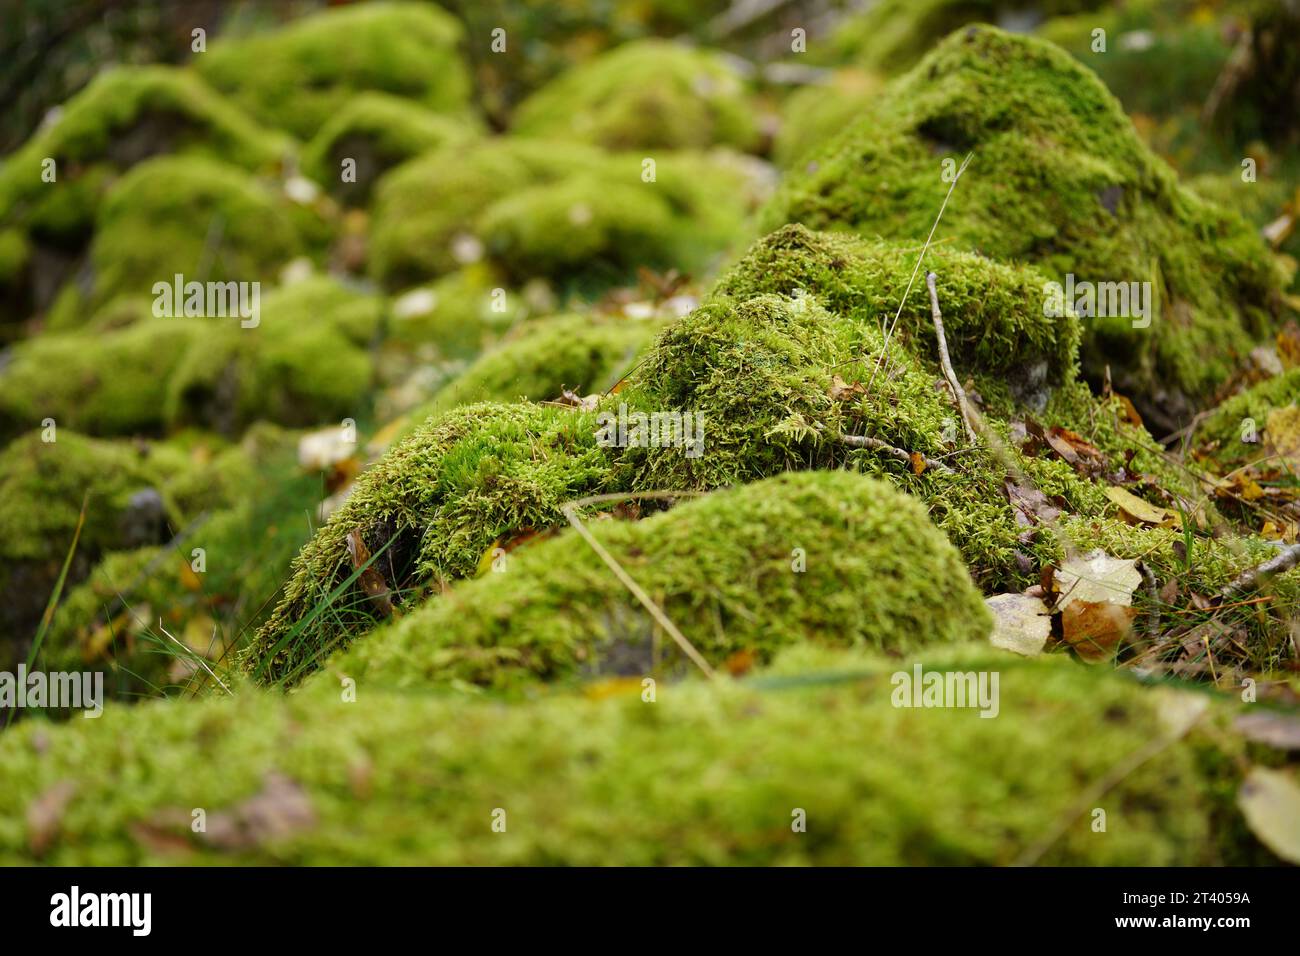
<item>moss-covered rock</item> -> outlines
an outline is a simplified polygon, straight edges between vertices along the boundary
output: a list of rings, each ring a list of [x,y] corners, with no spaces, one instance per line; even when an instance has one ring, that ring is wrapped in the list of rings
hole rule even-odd
[[[463,37],[459,23],[432,3],[384,3],[330,9],[298,20],[276,31],[238,38],[223,38],[194,60],[194,68],[211,84],[227,94],[259,120],[308,140],[358,91],[377,91],[402,96],[437,112],[460,115],[467,111],[470,88],[468,73],[457,48]]]
[[[567,502],[606,490],[610,469],[608,453],[595,440],[596,424],[592,413],[544,406],[481,404],[461,407],[426,423],[394,447],[359,478],[347,500],[299,554],[279,606],[242,655],[247,665],[260,679],[285,680],[300,676],[358,631],[365,631],[384,615],[383,602],[370,600],[357,582],[362,552],[371,555],[394,605],[432,581],[466,576],[476,570],[482,557],[498,540],[530,529],[544,530],[564,523],[560,507]]]
[[[58,424],[92,435],[157,434],[164,424],[164,403],[170,378],[191,344],[207,339],[202,319],[147,317],[121,329],[49,333],[15,344],[7,364],[0,368],[0,437],[7,438],[39,426],[44,419],[53,418]]]
[[[362,418],[368,409],[374,372],[370,347],[381,331],[386,306],[379,297],[348,289],[333,278],[316,276],[269,292],[261,301],[259,325],[248,329],[231,320],[203,319],[209,329],[182,354],[167,384],[163,413],[169,426],[198,425],[234,435],[258,419],[291,426],[306,426]]]
[[[452,144],[463,144],[477,134],[475,126],[466,120],[442,115],[402,97],[376,92],[365,92],[352,97],[322,126],[304,149],[302,164],[303,172],[325,186],[345,203],[356,206],[367,204],[373,184],[388,169],[416,156]],[[349,178],[344,179],[342,163],[350,159],[355,165]]]
[[[946,190],[942,162],[975,156],[948,204],[939,233],[965,248],[1002,260],[1039,264],[1049,279],[1064,286],[1072,273],[1078,282],[1150,283],[1150,328],[1134,314],[1087,317],[1084,323],[1085,367],[1098,377],[1109,363],[1117,385],[1152,413],[1172,422],[1221,383],[1274,321],[1280,310],[1280,272],[1260,238],[1236,214],[1205,202],[1178,184],[1175,174],[1143,145],[1117,103],[1093,75],[1051,44],[985,27],[969,27],[951,36],[913,70],[890,86],[875,108],[818,157],[812,171],[793,176],[765,213],[768,225],[795,222],[919,242],[930,230]]]
[[[90,256],[95,275],[89,301],[90,310],[120,294],[153,296],[154,283],[172,283],[177,273],[187,282],[271,282],[282,266],[300,250],[301,243],[285,203],[252,177],[235,167],[213,160],[190,157],[159,157],[136,166],[111,189],[100,211]]]
[[[57,119],[40,131],[0,167],[0,222],[18,223],[42,242],[80,247],[90,229],[104,191],[120,173],[144,159],[163,153],[202,153],[250,170],[275,166],[288,150],[288,138],[260,127],[199,78],[187,72],[163,66],[119,67],[102,72],[64,106]],[[53,183],[42,180],[42,162],[53,158],[57,177]]]
[[[669,617],[703,658],[719,669],[734,655],[765,662],[781,647],[801,642],[869,646],[899,653],[921,645],[980,640],[991,630],[991,620],[958,554],[929,521],[921,505],[883,483],[842,471],[791,474],[712,494],[637,522],[593,521],[590,533]],[[694,667],[582,537],[569,530],[559,537],[524,547],[493,572],[461,586],[374,633],[328,664],[329,669],[384,687],[462,681],[502,688],[533,678],[570,680],[578,676],[668,676]]]
[[[75,538],[77,545],[69,571],[70,584],[82,579],[99,556],[110,550],[161,543],[168,535],[168,503],[161,491],[168,476],[177,472],[174,460],[152,454],[149,449],[89,439],[65,428],[39,430],[10,442],[0,455],[0,581],[0,592],[8,596],[0,608],[0,656],[10,664],[34,633],[35,625],[49,598]],[[86,510],[79,538],[77,528],[84,500]]]
[[[627,280],[636,265],[700,271],[733,242],[747,238],[745,218],[763,189],[754,171],[727,155],[672,153],[656,159],[654,181],[643,180],[642,158],[633,154],[607,154],[587,146],[528,140],[499,139],[441,151],[402,164],[380,180],[376,188],[370,254],[370,274],[390,288],[409,286],[484,258],[515,279],[539,276],[599,286]]]
[[[655,39],[626,43],[562,74],[521,103],[513,118],[512,133],[590,143],[614,150],[655,149],[700,149],[721,144],[748,151],[757,148],[760,138],[753,102],[748,99],[747,81],[719,53]]]
[[[558,694],[509,706],[456,694],[391,693],[360,683],[355,702],[342,703],[337,685],[289,696],[244,691],[234,699],[107,708],[103,717],[56,727],[25,720],[0,745],[0,772],[12,784],[0,790],[0,858],[9,863],[96,864],[180,863],[694,864],[1010,864],[1029,857],[1045,864],[1135,865],[1241,863],[1273,860],[1247,832],[1233,803],[1244,746],[1228,730],[1232,702],[1213,708],[1202,729],[1157,751],[1098,798],[1111,824],[1101,840],[1078,805],[1080,793],[1150,747],[1164,700],[1121,676],[1064,662],[937,652],[918,659],[925,669],[999,673],[1000,716],[986,721],[970,708],[894,708],[892,674],[912,665],[849,652],[809,654],[806,649],[779,662],[776,671],[742,683],[662,685],[653,704],[642,701],[640,682],[628,693]],[[76,784],[55,833],[37,844],[24,823],[27,808],[65,779]],[[257,826],[253,799],[287,808],[283,830]],[[193,807],[207,809],[207,831],[191,832]],[[792,833],[792,813],[806,811],[807,833]],[[505,812],[506,832],[493,832],[498,809]]]

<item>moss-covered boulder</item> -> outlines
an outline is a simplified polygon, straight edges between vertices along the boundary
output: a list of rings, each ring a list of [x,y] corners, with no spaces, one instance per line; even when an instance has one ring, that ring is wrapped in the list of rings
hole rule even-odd
[[[748,99],[748,82],[721,54],[655,39],[626,43],[562,74],[521,103],[513,117],[512,132],[521,136],[537,136],[598,144],[612,150],[655,149],[701,149],[720,144],[747,151],[757,148],[760,138],[753,102]]]
[[[1164,422],[1172,422],[1212,392],[1270,327],[1281,309],[1279,270],[1258,235],[1234,213],[1208,204],[1178,184],[1175,174],[1143,145],[1119,106],[1096,77],[1051,44],[987,27],[969,27],[951,36],[911,71],[891,85],[874,108],[817,158],[811,171],[792,176],[765,213],[769,226],[795,222],[918,243],[929,233],[946,191],[944,163],[975,154],[945,211],[939,237],[996,259],[1035,263],[1058,288],[1043,288],[1043,310],[1058,309],[1062,291],[1075,283],[1115,283],[1108,310],[1096,302],[1084,323],[1085,367],[1099,378],[1108,363],[1118,386]],[[1143,310],[1118,298],[1132,284],[1148,304]]]
[[[104,190],[116,176],[142,160],[162,153],[201,153],[250,170],[276,166],[288,150],[288,138],[261,127],[197,77],[185,71],[162,66],[118,67],[102,72],[64,106],[56,119],[39,131],[0,167],[0,223],[17,223],[42,242],[79,248],[91,226]],[[54,159],[55,181],[43,180],[43,161]]]
[[[101,208],[90,253],[94,276],[87,304],[81,312],[83,322],[94,308],[121,294],[154,297],[155,283],[172,284],[177,273],[187,282],[272,282],[283,265],[301,250],[301,242],[286,202],[240,169],[217,161],[192,157],[160,157],[136,166],[111,189]]]
[[[594,538],[654,600],[702,657],[718,670],[735,657],[766,662],[780,647],[800,642],[871,647],[898,652],[924,645],[984,639],[992,622],[957,553],[930,522],[921,505],[882,482],[839,471],[789,474],[678,504],[669,511],[636,522],[590,521]],[[568,530],[559,537],[522,548],[491,572],[413,611],[392,626],[376,631],[327,664],[330,669],[385,688],[460,681],[503,688],[534,678],[562,680],[583,676],[671,676],[694,667],[585,540]]]
[[[376,90],[404,97],[435,111],[450,114],[467,112],[470,88],[468,72],[457,48],[462,40],[462,30],[456,20],[431,3],[382,3],[335,8],[299,19],[278,30],[249,36],[222,38],[194,60],[194,68],[213,86],[226,93],[260,121],[308,140],[341,110],[353,93]]]
[[[852,652],[810,654],[803,649],[754,679],[712,685],[700,680],[660,687],[653,702],[645,702],[640,682],[619,694],[617,685],[511,704],[459,694],[393,693],[360,682],[354,702],[343,702],[337,684],[292,696],[242,691],[233,699],[107,708],[102,718],[55,727],[24,720],[0,747],[0,854],[4,862],[62,864],[733,864],[1048,864],[1129,865],[1276,862],[1250,835],[1233,800],[1246,747],[1231,731],[1232,701],[1219,704],[1181,741],[1163,715],[1181,710],[1123,676],[1064,662],[937,651],[915,660],[926,670],[999,675],[999,717],[982,720],[972,708],[915,709],[892,706],[896,674],[913,665]],[[28,830],[27,811],[63,780],[76,785],[53,832]],[[1099,839],[1079,794],[1117,776],[1097,802],[1108,814],[1108,833]],[[1113,770],[1149,750],[1156,733],[1171,741],[1123,776]],[[273,800],[278,826],[263,826],[257,808]],[[206,809],[207,831],[193,833],[191,810]],[[806,833],[792,832],[797,810],[806,813]]]
[[[16,344],[0,373],[0,437],[7,438],[38,427],[45,418],[90,435],[157,434],[162,430],[168,381],[191,345],[208,337],[200,319],[148,317],[124,328],[48,333]]]
[[[606,490],[610,471],[608,451],[597,445],[595,416],[589,412],[544,406],[479,404],[461,407],[426,423],[394,447],[359,478],[346,501],[299,554],[280,604],[243,653],[248,666],[260,679],[285,680],[300,676],[355,633],[365,630],[430,582],[467,576],[477,568],[484,554],[505,538],[563,524],[562,504]],[[382,600],[362,589],[369,583],[378,595],[377,579],[360,577],[365,570],[374,570],[384,583]]]
[[[361,206],[368,203],[373,183],[388,169],[416,156],[452,144],[462,144],[476,135],[476,127],[466,120],[443,115],[403,97],[377,92],[364,92],[353,97],[328,119],[306,146],[302,158],[302,170],[348,205]],[[344,163],[350,160],[352,164],[345,177]]]
[[[98,441],[57,426],[46,427],[10,442],[0,453],[0,591],[8,597],[0,607],[0,658],[11,663],[34,633],[35,624],[50,597],[66,558],[77,540],[69,575],[71,584],[84,577],[98,557],[109,550],[160,543],[169,537],[169,506],[161,490],[168,476],[179,470],[175,460],[132,445]],[[77,529],[84,501],[86,517],[78,537]]]
[[[255,421],[262,420],[290,426],[307,426],[363,418],[369,406],[374,374],[371,346],[380,336],[386,308],[380,297],[349,289],[333,278],[317,276],[268,292],[261,302],[259,324],[248,329],[235,320],[203,319],[208,329],[181,355],[167,385],[163,413],[169,426],[198,425],[226,434],[236,434]]]
[[[540,277],[579,281],[590,287],[626,281],[638,265],[701,272],[730,244],[748,238],[745,218],[763,191],[760,176],[731,156],[693,153],[666,154],[656,159],[652,178],[637,154],[609,154],[584,145],[521,139],[496,139],[421,156],[390,171],[376,186],[369,263],[370,275],[390,288],[403,288],[484,259],[514,279]]]

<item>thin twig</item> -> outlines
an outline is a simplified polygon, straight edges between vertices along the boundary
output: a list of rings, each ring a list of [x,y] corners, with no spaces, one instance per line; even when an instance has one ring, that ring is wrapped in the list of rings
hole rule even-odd
[[[872,437],[847,434],[838,435],[838,439],[841,443],[854,447],[871,449],[883,452],[903,462],[912,463],[912,453]],[[927,468],[944,473],[954,473],[951,468],[936,459],[931,458],[922,454],[921,458]]]
[[[867,386],[869,390],[881,365],[882,361],[888,357],[891,338],[901,316],[902,311],[913,287],[915,279],[954,189],[973,156],[973,152],[966,155],[951,184],[917,260],[893,321],[885,331],[881,355],[878,359]]]
[[[631,497],[650,497],[661,498],[682,496],[682,492],[647,492],[641,493],[598,495],[565,504],[561,509],[570,524],[658,623],[673,639],[692,662],[711,680],[716,679],[716,674],[705,659],[642,588],[638,585],[609,552],[603,547],[583,524],[575,511],[579,507],[601,501],[619,500]]]
[[[1259,586],[1269,578],[1287,571],[1300,564],[1300,544],[1294,544],[1282,551],[1276,556],[1245,572],[1224,588],[1220,595],[1221,599],[1226,601]]]
[[[937,338],[939,353],[942,369],[960,413],[965,431],[969,442],[975,443],[975,429],[972,422],[966,395],[957,377],[952,365],[946,342],[946,337],[937,295],[936,283],[937,275],[932,271],[927,273],[926,284],[930,295],[932,316]]]

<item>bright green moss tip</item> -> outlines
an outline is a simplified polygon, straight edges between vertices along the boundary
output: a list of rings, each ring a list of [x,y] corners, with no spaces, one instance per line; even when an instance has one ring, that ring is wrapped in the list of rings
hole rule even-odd
[[[523,102],[515,113],[511,131],[520,136],[535,136],[593,143],[614,150],[649,149],[700,149],[722,144],[746,151],[756,148],[760,138],[753,105],[748,98],[748,83],[718,52],[694,49],[662,40],[651,39],[626,43],[566,72]]]
[[[543,530],[563,524],[562,504],[606,489],[610,468],[606,450],[596,445],[594,414],[546,406],[478,404],[459,408],[430,420],[397,445],[359,477],[348,499],[298,556],[278,608],[243,653],[246,667],[261,680],[291,680],[317,665],[326,654],[381,619],[381,612],[350,579],[355,567],[349,556],[348,536],[356,533],[400,605],[433,582],[470,575],[496,540],[528,529]]]
[[[431,3],[369,3],[323,11],[300,19],[276,31],[244,37],[222,38],[194,60],[194,68],[212,85],[225,92],[261,121],[308,140],[336,114],[356,91],[378,91],[404,97],[435,111],[454,115],[467,112],[470,89],[468,71],[457,49],[463,30],[452,17]]]
[[[930,522],[922,505],[882,482],[843,471],[792,473],[678,504],[669,511],[634,522],[586,518],[592,534],[716,669],[737,653],[766,662],[779,647],[802,642],[903,651],[923,645],[984,639],[992,621],[957,552]],[[376,686],[411,686],[457,680],[497,687],[516,685],[524,678],[563,679],[578,676],[667,676],[694,668],[586,541],[568,529],[561,536],[516,550],[483,576],[427,603],[390,627],[374,632],[327,666]]]
[[[1241,749],[1226,731],[1232,703],[1215,706],[1206,721],[1215,725],[1164,748],[1109,786],[1096,803],[1107,812],[1107,834],[1093,832],[1091,809],[1079,810],[1080,795],[1150,746],[1160,722],[1160,698],[1123,676],[1057,659],[1026,660],[937,649],[916,660],[927,670],[999,673],[999,717],[981,720],[977,710],[892,707],[892,675],[914,663],[843,651],[810,654],[803,648],[767,673],[742,682],[659,684],[654,703],[644,702],[640,681],[623,693],[556,694],[508,705],[455,693],[387,692],[360,681],[354,702],[345,702],[337,685],[287,696],[247,691],[235,698],[107,708],[102,718],[52,727],[33,719],[13,729],[0,755],[0,858],[10,864],[249,864],[1006,865],[1029,859],[1047,865],[1204,865],[1267,860],[1233,806]],[[247,801],[266,792],[294,810],[283,830],[226,840],[217,820],[244,820]],[[35,853],[26,810],[62,780],[76,786],[42,855]],[[207,809],[207,833],[191,831],[193,807]],[[805,832],[796,832],[797,809],[805,815]]]
[[[1175,173],[1144,146],[1116,100],[1092,73],[1052,44],[978,25],[953,33],[911,71],[890,85],[873,108],[787,182],[763,216],[768,228],[795,221],[816,229],[837,229],[917,244],[929,233],[948,187],[942,164],[951,159],[950,172],[971,152],[973,160],[953,192],[938,233],[953,248],[970,250],[1004,262],[1037,264],[1048,280],[1064,285],[1072,273],[1078,282],[1149,283],[1150,327],[1134,328],[1138,314],[1084,319],[1084,365],[1097,378],[1109,363],[1118,389],[1138,397],[1159,392],[1157,403],[1176,414],[1209,396],[1272,325],[1280,310],[1280,272],[1261,239],[1237,214],[1205,202],[1178,184]]]

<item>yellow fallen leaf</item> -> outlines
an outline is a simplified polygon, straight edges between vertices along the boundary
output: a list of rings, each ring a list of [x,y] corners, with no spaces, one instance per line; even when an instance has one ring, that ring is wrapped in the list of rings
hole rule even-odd
[[[1300,864],[1300,786],[1285,772],[1256,766],[1249,772],[1238,793],[1237,802],[1251,830],[1259,840],[1280,858],[1294,864]]]
[[[1176,512],[1152,504],[1117,486],[1106,487],[1104,494],[1121,510],[1121,515],[1128,524],[1146,524],[1156,526],[1178,526],[1178,516]]]

